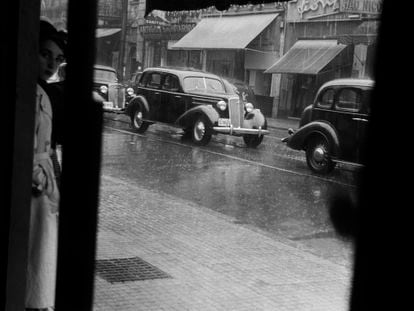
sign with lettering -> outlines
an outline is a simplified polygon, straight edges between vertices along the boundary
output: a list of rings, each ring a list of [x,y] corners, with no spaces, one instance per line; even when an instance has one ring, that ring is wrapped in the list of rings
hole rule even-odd
[[[307,19],[320,16],[324,16],[338,12],[339,6],[339,0],[293,0],[288,2],[288,15],[287,20],[290,21],[300,20]]]
[[[382,0],[340,0],[340,12],[348,13],[365,14],[379,14],[381,13],[382,5]]]
[[[155,25],[148,24],[140,25],[139,27],[139,31],[143,34],[152,34],[156,33],[160,34],[181,33],[186,33],[193,29],[194,28],[196,24],[194,23],[187,23],[183,24],[171,24],[167,26]]]

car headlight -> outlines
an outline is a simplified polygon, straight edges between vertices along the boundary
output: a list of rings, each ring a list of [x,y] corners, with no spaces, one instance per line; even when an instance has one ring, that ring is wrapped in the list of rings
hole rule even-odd
[[[127,94],[131,96],[134,95],[134,91],[133,88],[127,88],[126,93],[127,91]]]
[[[220,100],[217,104],[217,107],[222,111],[226,110],[227,104],[226,102],[221,100],[221,102]]]
[[[246,112],[251,113],[249,112],[253,111],[254,107],[253,104],[249,103],[247,103],[246,102],[245,107]]]
[[[106,94],[108,91],[108,87],[104,85],[103,84],[100,88],[100,92],[104,94]]]

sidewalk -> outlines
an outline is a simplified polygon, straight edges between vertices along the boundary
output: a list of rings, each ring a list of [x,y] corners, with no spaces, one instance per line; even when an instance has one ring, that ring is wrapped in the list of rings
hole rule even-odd
[[[97,251],[98,266],[106,263],[104,259],[112,259],[116,266],[107,265],[96,274],[94,311],[113,311],[192,310],[196,311],[209,310],[241,310],[300,311],[347,310],[351,272],[346,268],[299,249],[282,238],[272,237],[261,231],[239,224],[229,217],[188,201],[139,187],[110,176],[102,176]],[[132,269],[138,262],[148,263],[144,269]],[[115,273],[112,283],[105,276],[110,272]],[[129,262],[128,266],[122,271],[121,261]]]

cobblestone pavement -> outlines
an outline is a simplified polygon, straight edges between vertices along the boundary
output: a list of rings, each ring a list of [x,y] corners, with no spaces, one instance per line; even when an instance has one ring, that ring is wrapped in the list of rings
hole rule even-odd
[[[280,238],[268,236],[263,232],[233,222],[231,218],[212,211],[202,206],[163,193],[153,192],[110,176],[102,176],[97,251],[97,261],[133,258],[143,260],[169,277],[119,282],[106,280],[102,272],[96,274],[94,310],[121,310],[149,310],[257,310],[300,311],[347,310],[351,272],[345,267],[333,263],[292,245]],[[130,271],[117,271],[122,275],[134,273]]]

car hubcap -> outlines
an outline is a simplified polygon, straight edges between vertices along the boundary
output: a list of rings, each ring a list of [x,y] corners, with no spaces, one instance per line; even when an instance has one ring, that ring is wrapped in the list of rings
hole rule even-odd
[[[135,116],[135,123],[137,127],[140,127],[142,123],[142,119],[143,117],[142,112],[137,112]]]
[[[326,153],[323,147],[316,147],[313,153],[313,158],[314,158],[316,162],[321,162],[325,160]]]
[[[199,121],[200,122],[197,122],[194,128],[194,135],[197,140],[202,140],[205,134],[205,126],[203,122]]]

